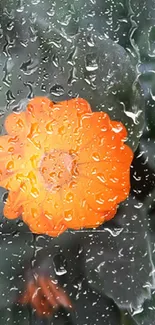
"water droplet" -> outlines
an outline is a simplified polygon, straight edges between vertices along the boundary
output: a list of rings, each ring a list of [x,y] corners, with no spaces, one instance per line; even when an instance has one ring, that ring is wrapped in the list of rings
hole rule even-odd
[[[89,86],[90,84],[91,89],[95,90],[96,88],[96,83],[95,85],[96,78],[96,74],[91,73],[89,72],[88,74],[88,71],[86,75],[85,73],[85,78],[84,79]]]
[[[104,174],[98,173],[97,175],[97,179],[98,179],[103,183],[107,182],[106,181],[105,176],[104,178]]]
[[[58,128],[58,134],[63,135],[65,134],[65,127],[64,126],[60,126],[62,127]]]
[[[68,211],[64,211],[64,219],[67,221],[71,221],[73,217],[72,214],[73,216],[73,211],[71,210],[66,210]]]
[[[8,31],[12,31],[14,27],[14,21],[12,21],[8,23],[7,28]]]
[[[99,193],[95,195],[95,198],[96,202],[102,206],[103,205],[105,201],[103,193]],[[100,208],[99,206],[98,211]]]
[[[89,72],[96,71],[98,68],[97,57],[95,53],[91,53],[93,54],[88,54],[87,53],[85,62],[86,66],[86,70]]]
[[[54,1],[52,1],[51,6],[52,7],[48,9],[47,14],[48,16],[53,17],[55,13],[56,2]]]
[[[55,10],[56,9],[52,8],[48,10],[47,13],[48,16],[53,17],[55,14]]]
[[[90,35],[92,34],[88,35],[86,40],[89,47],[94,47],[95,45],[94,39],[92,35]]]
[[[136,221],[138,217],[136,216],[138,215],[132,215],[131,220],[135,221],[135,219]]]
[[[34,219],[37,218],[38,214],[37,210],[33,208],[31,210],[31,215]]]
[[[12,111],[16,113],[23,111],[25,111],[28,103],[30,101],[27,99],[22,100],[24,99],[22,99],[19,103],[14,106],[13,107]]]
[[[58,56],[54,54],[52,58],[53,65],[56,67],[60,66],[59,65],[59,60]]]
[[[70,203],[73,202],[74,196],[70,191],[69,193],[67,193],[66,197],[66,201]]]
[[[36,5],[40,3],[40,0],[31,0],[32,5]]]
[[[26,192],[27,188],[27,187],[25,183],[21,183],[20,186],[20,190],[24,192]]]
[[[117,126],[112,128],[112,130],[116,133],[120,133],[122,131],[123,127],[123,126],[118,123],[118,125]]]
[[[36,183],[36,178],[35,174],[31,171],[31,173],[30,171],[27,177],[29,179],[31,183],[31,184],[35,185]]]
[[[23,120],[19,118],[16,123],[16,124],[20,129],[23,128],[24,124]]]
[[[32,125],[31,123],[31,128],[29,134],[28,133],[27,138],[31,140],[38,135],[39,135],[40,131],[39,133],[39,128],[38,123],[33,123]]]
[[[64,93],[64,88],[60,85],[57,84],[55,85],[52,87],[51,86],[50,92],[51,94],[58,97],[63,95]]]
[[[92,158],[96,161],[100,161],[100,155],[96,152],[95,151],[92,155]]]
[[[76,82],[77,79],[78,81],[78,79],[76,75],[76,71],[77,71],[75,67],[74,67],[70,70],[70,74],[68,80],[68,84],[69,86],[74,85],[72,84]]]
[[[113,237],[116,237],[120,235],[120,234],[123,230],[123,228],[114,228],[112,229],[108,228],[104,228],[104,230],[109,232]]]
[[[14,152],[14,147],[9,147],[8,150],[9,155],[10,154]]]
[[[47,133],[52,134],[53,130],[53,121],[51,121],[46,125],[46,129]]]
[[[5,192],[2,197],[2,200],[4,204],[6,203],[8,196],[9,193],[7,192]]]
[[[126,104],[125,106],[124,102],[120,102],[120,103],[123,107],[124,112],[126,115],[128,117],[132,119],[135,125],[138,125],[139,123],[139,116],[141,116],[142,112],[143,111],[139,109],[137,112],[137,106],[133,107],[133,108],[135,112],[133,112],[127,111]]]
[[[55,272],[58,276],[61,276],[67,273],[66,264],[66,260],[62,254],[59,254],[55,255],[53,259]]]
[[[100,273],[102,269],[102,266],[103,268],[106,262],[104,261],[100,263],[95,270],[95,272]]]
[[[3,38],[3,29],[1,28],[1,24],[0,26],[0,39]]]
[[[154,46],[155,42],[155,28],[153,25],[150,29],[149,35],[148,36],[150,37],[148,37],[150,52],[152,53],[150,53],[153,58],[155,55],[155,44]]]
[[[10,89],[6,92],[6,98],[8,102],[12,102],[16,99],[15,98],[13,94]]]
[[[24,174],[18,174],[20,173],[16,174],[16,181],[17,179],[20,183],[22,181],[24,176],[22,175]]]
[[[23,221],[19,220],[17,220],[17,223],[18,227],[23,227],[24,225]]]
[[[10,137],[8,141],[8,143],[10,143],[14,144],[18,142],[19,138],[16,136],[14,137]]]
[[[142,313],[144,309],[142,306],[140,306],[135,310],[134,311],[132,314],[132,316],[134,316]]]
[[[14,64],[13,60],[11,60],[13,59],[9,57],[6,61],[3,71],[4,71],[3,83],[7,85],[8,86],[12,85],[11,84],[11,72],[13,68]]]
[[[69,14],[64,14],[60,22],[58,19],[58,22],[63,26],[68,26],[70,22],[72,17],[71,13],[67,13]]]
[[[20,68],[23,72],[26,75],[30,75],[37,71],[38,67],[39,61],[37,58],[33,60],[32,58],[30,59],[26,62],[23,63],[20,67]]]
[[[9,161],[6,166],[6,168],[9,172],[10,171],[14,168],[14,162],[13,161]]]
[[[143,203],[139,202],[135,205],[134,206],[135,208],[140,209],[143,207]]]
[[[37,188],[33,187],[31,190],[31,195],[35,198],[37,198],[39,196],[39,192]]]
[[[4,117],[5,113],[4,111],[0,109],[0,118]]]

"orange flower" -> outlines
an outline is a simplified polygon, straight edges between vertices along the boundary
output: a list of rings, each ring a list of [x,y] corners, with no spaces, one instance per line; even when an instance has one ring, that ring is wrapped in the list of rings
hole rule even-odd
[[[28,225],[32,232],[57,236],[68,228],[77,229],[95,227],[114,217],[118,204],[128,196],[130,187],[130,166],[133,156],[131,149],[124,143],[127,133],[122,123],[110,120],[109,116],[103,112],[92,112],[89,104],[83,99],[74,99],[54,104],[46,97],[36,97],[30,101],[25,112],[9,115],[4,123],[8,134],[0,137],[0,185],[10,191],[4,209],[4,215],[9,219],[13,219],[22,215],[24,222]]]

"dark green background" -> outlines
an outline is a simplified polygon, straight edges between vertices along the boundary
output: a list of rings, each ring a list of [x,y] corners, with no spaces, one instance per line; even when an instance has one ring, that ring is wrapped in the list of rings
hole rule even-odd
[[[24,109],[28,99],[38,95],[47,96],[56,101],[77,96],[85,97],[91,104],[93,110],[102,110],[108,112],[112,119],[122,120],[128,130],[128,143],[135,150],[135,156],[131,169],[131,196],[120,207],[114,220],[101,226],[98,230],[78,233],[68,232],[56,239],[31,234],[21,221],[6,221],[3,217],[3,206],[7,193],[1,188],[0,261],[0,325],[12,324],[59,325],[64,324],[93,325],[97,324],[116,325],[153,325],[155,317],[154,269],[155,257],[155,209],[154,205],[155,195],[155,104],[155,0],[104,0],[80,1],[20,0],[1,0],[0,9],[0,129],[2,135],[5,131],[3,125],[5,117],[12,111],[19,111]],[[75,313],[61,310],[51,319],[42,320],[36,317],[31,307],[21,308],[14,303],[25,283],[25,273],[27,269],[56,278],[61,286],[65,287],[75,306]],[[140,89],[140,84],[143,90],[143,95]]]

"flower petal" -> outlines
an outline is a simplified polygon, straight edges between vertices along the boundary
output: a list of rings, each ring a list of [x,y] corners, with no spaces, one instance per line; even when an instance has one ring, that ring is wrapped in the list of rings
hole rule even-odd
[[[19,217],[22,213],[22,206],[24,198],[24,196],[22,192],[15,192],[11,191],[8,196],[7,200],[5,204],[3,212],[4,212],[4,216],[9,219],[15,219]]]
[[[25,112],[22,112],[18,114],[14,113],[13,113],[9,115],[8,115],[5,121],[5,128],[9,135],[18,135],[20,138],[24,136],[26,133],[28,126],[26,120],[26,116]]]
[[[118,199],[123,200],[125,199],[127,194],[128,194],[130,186],[130,179],[129,174],[130,166],[130,162],[127,162],[126,164],[113,161],[109,162],[104,161],[100,161],[98,162],[79,164],[78,169],[80,175],[83,179],[83,183],[86,178],[95,182],[97,187],[98,181],[102,187],[103,185],[103,192],[105,187],[107,187],[110,192],[111,188],[118,196]],[[100,188],[99,184],[97,188]],[[93,182],[92,185],[93,187]]]
[[[93,141],[93,139],[97,137],[97,135],[101,133],[102,132],[107,132],[111,129],[110,120],[109,116],[106,113],[102,112],[94,112],[96,113],[86,114],[81,118],[80,123],[80,144],[81,150],[88,144]]]
[[[0,186],[6,188],[6,189],[16,191],[18,188],[20,183],[19,183],[17,175],[20,168],[22,164],[22,160],[20,156],[19,158],[19,155],[8,155],[10,156],[6,156],[6,158],[2,160],[0,160]]]
[[[33,143],[35,147],[39,149],[42,145],[44,148],[44,143],[46,136],[47,138],[46,129],[46,125],[48,125],[50,121],[50,115],[52,111],[53,105],[52,101],[45,97],[37,97],[30,100],[30,101],[27,106],[26,113],[25,111],[26,117],[26,121],[29,126],[27,137],[31,143]]]
[[[117,206],[118,198],[118,193],[111,188],[107,187],[106,184],[104,184],[98,180],[94,179],[90,179],[86,177],[80,177],[79,182],[78,180],[77,185],[74,190],[79,199],[81,204],[85,201],[94,211],[99,212],[103,212],[108,211],[116,207]]]
[[[0,186],[4,187],[8,189],[9,189],[9,184],[12,178],[14,173],[21,169],[22,161],[23,145],[20,141],[18,136],[14,136],[4,135],[5,136],[0,137]]]
[[[116,208],[113,208],[109,211],[98,211],[91,207],[88,203],[84,192],[81,196],[81,192],[78,192],[77,189],[72,189],[66,186],[63,190],[63,200],[62,198],[63,206],[63,215],[64,223],[66,224],[67,228],[80,229],[84,227],[96,227],[103,223],[104,222],[110,219],[114,216],[116,212]]]
[[[43,210],[45,215],[49,221],[50,222],[56,225],[61,223],[63,219],[63,209],[62,200],[61,191],[56,191],[54,192],[47,192],[46,194],[46,198],[42,203]]]
[[[46,122],[49,118],[51,112],[54,105],[52,101],[49,99],[45,97],[36,97],[32,99],[31,99],[28,104],[26,110],[26,117],[28,121],[32,123],[35,121],[42,123]]]
[[[101,132],[97,135],[95,134],[92,140],[79,150],[78,155],[78,164],[82,163],[98,161],[102,161],[101,160],[109,162],[114,161],[124,163],[126,163],[127,160],[131,161],[133,157],[133,153],[131,149],[126,145],[123,142],[119,134],[116,133],[111,130],[112,131],[106,132]]]
[[[52,218],[52,214],[53,210],[48,205],[47,203],[43,204],[43,201],[38,207],[38,201],[34,200],[31,204],[30,206],[29,202],[23,206],[23,210],[24,208],[23,214],[23,218],[24,222],[28,224],[32,232],[39,234],[46,234],[52,236],[58,236],[61,232],[65,231],[66,227],[64,225],[61,221],[62,220],[62,216],[61,214],[61,218],[57,217],[56,218],[56,214],[53,214],[55,218],[53,220]],[[55,208],[55,205],[53,203],[52,208],[56,209]],[[49,213],[47,210],[48,206],[49,208]],[[46,210],[43,209],[46,207]]]
[[[45,143],[48,148],[61,149],[69,150],[73,148],[76,149],[80,145],[79,141],[81,132],[80,119],[84,114],[92,112],[90,106],[85,100],[81,99],[73,99],[69,101],[66,101],[55,104],[51,112],[51,117],[48,121],[45,127],[45,131],[47,132],[47,135]]]
[[[12,155],[17,153],[22,150],[22,144],[19,139],[19,136],[15,136],[5,135],[0,137],[0,161],[8,155]]]
[[[85,114],[90,113],[88,114],[92,113],[91,107],[87,101],[81,98],[73,98],[75,99],[68,100],[61,102],[55,104],[52,111],[51,116],[55,122],[56,123],[59,125],[60,125],[66,121],[70,124],[75,123],[76,123],[78,127],[78,123]]]

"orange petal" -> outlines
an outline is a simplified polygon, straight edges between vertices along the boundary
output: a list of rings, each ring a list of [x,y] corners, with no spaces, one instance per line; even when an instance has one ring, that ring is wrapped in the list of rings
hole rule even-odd
[[[27,289],[29,297],[29,303],[31,303],[33,308],[35,309],[38,315],[38,316],[42,316],[44,311],[44,307],[46,310],[46,306],[44,306],[44,301],[41,300],[41,289],[36,286],[33,282],[30,282],[28,285]],[[45,301],[45,305],[47,304]]]
[[[54,106],[51,117],[45,126],[45,129],[47,133],[47,136],[45,141],[45,145],[48,149],[47,150],[55,149],[70,150],[71,148],[75,148],[78,143],[77,138],[79,134],[79,124],[77,116],[77,111],[74,106],[70,108],[71,103],[67,101],[65,101]]]
[[[82,99],[71,99],[73,100],[61,102],[54,105],[51,113],[51,117],[45,126],[47,134],[48,135],[45,142],[47,147],[57,149],[63,149],[68,150],[72,149],[76,150],[76,147],[79,146],[79,140],[81,131],[80,124],[80,118],[86,113],[90,113],[91,111],[90,105],[86,101]]]
[[[67,227],[68,228],[79,229],[85,227],[96,227],[100,225],[100,224],[104,222],[107,215],[107,211],[99,212],[101,211],[95,211],[95,209],[91,208],[86,199],[85,191],[83,189],[82,192],[77,191],[77,188],[72,188],[72,189],[66,186],[64,189],[63,194],[63,214],[64,222]]]
[[[63,219],[63,211],[62,198],[61,191],[56,191],[54,192],[48,192],[47,196],[42,205],[44,216],[44,218],[48,224],[48,229],[46,232],[46,234],[54,236],[54,237],[60,234],[64,231],[65,231],[67,227],[66,226]]]
[[[16,191],[18,188],[20,184],[17,178],[17,174],[20,169],[21,166],[23,161],[19,155],[8,155],[10,156],[6,156],[6,158],[0,160],[0,186],[1,186],[9,190],[11,190]]]
[[[55,124],[57,124],[61,126],[65,122],[67,122],[69,126],[74,122],[75,123],[76,122],[77,123],[76,126],[77,128],[79,126],[79,122],[80,120],[83,116],[84,115],[88,113],[92,113],[91,107],[87,101],[81,98],[77,98],[73,99],[57,103],[53,106],[53,109],[51,113],[51,116],[55,122]]]
[[[29,128],[27,136],[28,140],[32,142],[36,148],[40,149],[42,145],[44,148],[44,141],[47,136],[46,129],[46,124],[48,125],[50,121],[50,115],[52,110],[53,104],[48,98],[44,97],[37,97],[29,101],[25,114],[26,114],[26,121],[29,126]]]
[[[27,291],[26,291],[21,295],[20,296],[17,302],[20,304],[24,304],[22,305],[28,304],[29,300],[29,295]]]
[[[57,308],[58,306],[58,304],[52,289],[51,290],[50,283],[51,283],[50,279],[45,279],[44,277],[40,276],[39,275],[37,281],[39,286],[41,287],[43,295],[45,296],[49,304],[53,307]]]
[[[18,303],[23,304],[32,304],[32,307],[34,307],[38,316],[42,317],[42,316],[51,314],[51,310],[50,310],[48,302],[42,297],[41,290],[37,287],[33,281],[29,281],[27,285],[27,290],[19,297],[18,302]]]
[[[78,194],[79,193],[83,193],[83,197],[87,200],[88,204],[96,211],[106,211],[111,209],[126,198],[128,196],[130,188],[130,173],[129,173],[131,161],[131,156],[129,160],[125,163],[127,164],[122,164],[111,161],[111,163],[101,162],[92,163],[86,164],[82,164],[78,166],[79,174],[80,175],[76,190]],[[85,184],[85,186],[82,185]]]
[[[89,163],[85,163],[78,166],[78,170],[80,175],[83,179],[84,182],[85,178],[91,180],[97,184],[100,183],[97,188],[100,189],[100,185],[104,187],[102,189],[104,193],[105,187],[109,190],[109,194],[111,189],[118,197],[118,201],[121,201],[125,199],[128,194],[130,186],[130,172],[129,174],[131,161],[127,160],[126,164],[113,161],[109,162],[99,161],[100,162]],[[92,182],[91,189],[93,185],[94,186]]]
[[[39,218],[40,218],[38,222],[36,223],[31,223],[30,221],[30,217],[28,222],[25,221],[25,218],[24,220],[27,224],[32,232],[36,234],[42,234],[54,237],[56,237],[58,236],[66,230],[67,228],[64,224],[56,225],[55,226],[48,221],[46,217],[45,217],[43,213]]]
[[[48,221],[44,217],[41,206],[37,206],[37,202],[35,200],[34,202],[28,201],[27,203],[23,205],[23,211],[22,215],[24,222],[28,225],[30,229],[33,229],[33,232],[36,233],[45,233],[46,229],[47,231]]]
[[[5,135],[0,137],[0,161],[4,158],[6,158],[6,155],[11,155],[16,154],[21,151],[22,146],[21,141],[20,143],[19,138],[20,137],[16,136]]]
[[[62,288],[61,288],[55,283],[49,279],[48,284],[48,286],[50,290],[53,294],[54,295],[56,300],[59,304],[60,305],[64,307],[65,308],[71,308],[72,306],[72,304],[68,296],[64,291]]]
[[[0,138],[0,186],[4,187],[8,189],[9,189],[9,183],[13,176],[16,171],[19,170],[22,163],[22,159],[21,158],[23,151],[23,144],[18,140],[20,139],[16,136],[14,137],[6,135],[1,137]]]
[[[38,121],[40,123],[45,122],[49,119],[49,115],[51,112],[53,108],[53,104],[54,105],[52,101],[46,97],[36,97],[32,99],[31,99],[28,104],[26,110],[26,116],[29,122],[30,121],[32,124],[34,121]]]
[[[55,201],[48,205],[48,201],[44,200],[39,204],[37,199],[30,200],[29,199],[25,205],[24,203],[23,210],[23,214],[22,214],[24,222],[28,225],[32,232],[39,234],[45,234],[55,236],[56,236],[67,228],[61,223],[62,218],[62,214],[60,218],[59,214],[58,216],[57,205],[55,205]],[[49,211],[47,211],[47,210],[47,205],[49,209]]]
[[[116,136],[119,137],[122,141],[123,139],[123,143],[126,140],[127,136],[127,131],[125,127],[122,122],[118,121],[110,120],[110,124],[113,132],[118,135]]]
[[[111,129],[110,120],[109,116],[106,113],[102,112],[97,112],[93,113],[84,115],[80,121],[81,132],[80,137],[80,147],[82,151],[82,147],[83,148],[97,137],[99,133],[103,132],[103,134]]]
[[[108,162],[115,161],[123,163],[126,163],[127,160],[131,161],[133,157],[133,153],[131,149],[126,145],[123,142],[123,140],[120,135],[112,131],[108,131],[110,132],[100,132],[96,137],[95,133],[94,136],[92,140],[83,147],[80,147],[79,151],[78,152],[78,164],[83,163],[90,162],[99,161],[103,160]]]
[[[60,223],[62,220],[63,207],[62,204],[62,199],[60,191],[56,191],[54,192],[48,193],[46,199],[42,204],[43,210],[45,215],[48,219],[51,224],[55,225],[60,224]]]
[[[79,204],[80,210],[81,211],[87,210],[86,206],[89,205],[90,208],[97,212],[102,213],[109,210],[114,208],[117,204],[118,197],[118,193],[117,193],[105,185],[104,185],[98,180],[93,180],[86,177],[79,177],[79,179],[74,189],[72,192],[77,198],[77,204]]]
[[[67,152],[68,152],[73,149],[76,151],[79,145],[78,138],[78,136],[76,139],[75,133],[71,131],[66,129],[64,129],[63,133],[57,133],[57,131],[51,135],[47,136],[44,142],[44,144],[45,152],[49,152],[53,150],[53,149],[60,150]]]
[[[28,166],[26,166],[26,161],[23,170],[21,170],[21,173],[16,173],[16,177],[18,177],[20,184],[20,191],[22,191],[26,199],[26,202],[30,202],[36,204],[35,202],[37,201],[37,205],[39,206],[44,201],[46,194],[46,190],[43,183],[41,182],[36,171]]]
[[[78,117],[82,117],[84,115],[88,113],[92,113],[92,110],[90,105],[85,99],[81,98],[75,98],[73,99],[72,99],[68,101],[70,104],[70,109],[72,109],[72,107],[76,107],[74,108],[76,109],[78,114],[77,113]]]
[[[4,211],[4,216],[9,219],[15,219],[19,217],[21,215],[22,211],[23,196],[23,193],[19,192],[10,192],[7,199],[6,204],[5,202],[3,213]]]
[[[50,221],[50,215],[52,219],[55,222],[59,221],[62,216],[62,199],[61,192],[60,190],[56,190],[53,192],[47,192],[46,200],[43,203],[43,209],[46,215],[46,212],[49,219]]]
[[[26,116],[25,112],[17,113],[13,113],[9,115],[8,115],[5,121],[5,128],[9,135],[14,135],[12,136],[18,135],[20,137],[24,137],[26,133],[28,126],[26,120]]]

